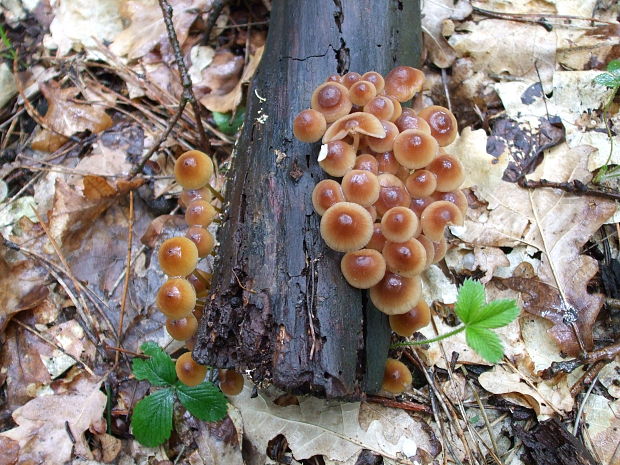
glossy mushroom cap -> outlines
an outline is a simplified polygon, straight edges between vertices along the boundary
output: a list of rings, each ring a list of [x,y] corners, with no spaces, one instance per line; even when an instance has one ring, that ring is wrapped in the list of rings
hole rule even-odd
[[[361,112],[356,112],[342,117],[337,120],[328,128],[323,137],[323,143],[327,143],[333,141],[342,139],[348,135],[363,134],[378,137],[385,137],[386,133],[380,120],[373,115]]]
[[[361,154],[356,157],[355,164],[353,169],[358,170],[362,170],[369,171],[378,176],[379,169],[378,171],[378,164],[377,160],[374,155],[368,154]]]
[[[402,106],[398,100],[394,97],[389,95],[386,95],[387,98],[391,100],[394,106],[394,109],[392,115],[389,119],[391,122],[395,122],[402,114]]]
[[[205,295],[207,291],[210,287],[212,279],[212,274],[199,269],[195,269],[192,273],[186,276],[186,279],[191,283],[195,290],[198,297]]]
[[[380,187],[379,199],[374,204],[380,217],[382,216],[391,208],[399,206],[410,206],[411,198],[402,181],[394,175],[385,173],[378,176]]]
[[[189,203],[194,200],[204,200],[210,202],[212,199],[212,193],[210,189],[206,186],[198,189],[193,189],[183,190],[179,197],[178,203],[181,207],[186,208]]]
[[[412,197],[425,197],[429,196],[435,192],[437,185],[437,179],[434,173],[426,169],[420,169],[410,174],[405,181],[405,186]]]
[[[341,270],[348,283],[353,287],[360,289],[367,289],[379,283],[386,271],[386,264],[384,258],[381,253],[373,249],[362,249],[355,251],[349,252],[344,255],[341,261]]]
[[[446,240],[443,236],[440,241],[436,242],[433,242],[434,248],[435,248],[434,253],[433,264],[435,264],[442,260],[445,256],[446,253],[448,249],[448,245]]]
[[[400,133],[395,139],[393,149],[394,154],[398,162],[403,166],[410,169],[417,169],[426,167],[437,156],[439,149],[437,141],[430,135],[422,131],[413,129],[409,129]]]
[[[377,92],[375,87],[372,83],[368,81],[360,80],[353,84],[349,89],[349,96],[351,100],[354,105],[363,106],[365,105],[376,96]]]
[[[463,225],[463,215],[458,207],[453,203],[446,201],[435,201],[425,208],[420,218],[420,222],[422,226],[423,234],[431,240],[435,242],[440,241],[443,237],[446,225]]]
[[[381,138],[372,137],[370,136],[366,138],[366,141],[371,150],[378,153],[384,152],[388,152],[392,150],[394,141],[399,133],[398,129],[395,124],[389,121],[385,120],[380,120],[385,133],[385,136]]]
[[[353,146],[341,140],[336,140],[325,145],[321,148],[321,152],[318,159],[319,164],[324,171],[331,176],[337,177],[341,177],[354,167],[356,156],[356,152]]]
[[[189,239],[185,237],[173,237],[163,242],[158,252],[158,258],[160,266],[163,272],[169,276],[185,276],[191,273],[196,267],[198,260],[198,251],[196,245]]]
[[[197,225],[205,227],[209,226],[217,215],[217,212],[213,206],[207,201],[198,199],[190,202],[185,212],[185,220],[188,225],[191,226]]]
[[[371,214],[363,207],[354,203],[348,202],[342,202],[334,205],[327,210],[322,216],[320,226],[321,235],[328,246],[334,250],[341,252],[347,252],[357,250],[363,248],[369,241],[373,232],[373,224]]]
[[[463,181],[465,176],[465,171],[463,165],[457,158],[447,154],[443,154],[434,159],[427,167],[427,169],[435,174],[437,181],[436,191],[445,192],[453,191],[459,188]]]
[[[214,168],[211,158],[201,151],[193,150],[186,152],[179,156],[175,162],[174,171],[175,178],[180,185],[185,189],[198,189],[204,187],[209,181],[213,173]]]
[[[377,93],[381,92],[384,88],[384,84],[385,84],[383,76],[379,73],[375,71],[368,71],[361,76],[362,80],[370,82],[375,86]]]
[[[307,109],[300,112],[295,118],[293,122],[293,132],[295,137],[302,142],[311,143],[319,141],[322,137],[326,130],[327,124],[323,114],[313,109]]]
[[[368,171],[360,170],[351,170],[343,177],[341,185],[346,201],[356,203],[364,207],[368,207],[375,203],[379,197],[380,187],[378,177],[374,174]]]
[[[418,69],[406,66],[398,66],[391,70],[385,77],[385,93],[395,97],[398,101],[403,102],[410,100],[415,94],[421,90],[424,82],[424,73]]]
[[[312,109],[321,112],[324,116],[327,123],[334,122],[339,118],[348,114],[353,106],[348,96],[348,90],[344,85],[334,82],[327,82],[318,86],[312,94],[311,103]]]
[[[356,83],[361,80],[361,76],[359,73],[355,72],[347,72],[342,78],[342,84],[349,89]]]
[[[326,210],[336,203],[345,201],[344,194],[340,185],[336,180],[323,180],[318,183],[315,186],[312,193],[312,201],[314,209],[321,217]]]
[[[467,198],[464,193],[460,190],[456,190],[448,192],[435,192],[431,197],[435,200],[443,200],[451,202],[458,206],[465,217],[466,211],[467,213],[468,203]]]
[[[424,300],[421,299],[418,304],[406,313],[398,315],[393,315],[389,316],[389,321],[392,331],[403,337],[409,337],[413,335],[413,333],[426,326],[430,323],[430,309]]]
[[[165,326],[168,333],[174,340],[184,341],[192,337],[196,332],[198,324],[196,317],[191,313],[183,318],[175,320],[167,318]]]
[[[204,228],[200,226],[191,226],[186,233],[186,237],[190,239],[196,245],[198,252],[198,257],[203,258],[207,256],[212,252],[215,245],[215,240],[213,236],[209,231]]]
[[[382,252],[386,263],[387,269],[392,272],[407,277],[413,277],[419,275],[426,267],[427,262],[426,251],[424,247],[418,240],[412,238],[404,242],[395,242],[387,241]]]
[[[394,112],[394,105],[392,101],[385,96],[380,95],[370,100],[367,104],[363,106],[363,111],[366,113],[372,114],[381,120],[390,120]]]
[[[370,288],[369,294],[372,302],[376,308],[388,315],[405,313],[417,304],[420,298],[422,286],[419,276],[411,278],[401,276],[386,270],[384,278],[376,285]]]
[[[234,370],[220,369],[218,374],[220,389],[225,395],[231,396],[238,395],[243,389],[244,384],[244,380],[243,375]]]
[[[421,110],[418,115],[427,121],[431,129],[431,133],[441,147],[447,146],[455,140],[458,133],[458,127],[456,119],[452,113],[446,108],[439,106],[430,106]]]
[[[425,250],[426,256],[426,263],[425,268],[427,268],[434,263],[435,250],[435,246],[432,241],[422,234],[421,234],[416,237],[417,241],[421,243]]]
[[[188,386],[196,386],[204,380],[207,372],[207,366],[200,365],[192,359],[191,352],[184,352],[177,360],[175,364],[175,368],[177,376],[182,383]]]
[[[338,74],[333,74],[329,76],[328,76],[325,82],[334,82],[342,84],[342,76],[341,76]]]
[[[431,134],[431,129],[427,122],[422,118],[416,115],[409,112],[403,112],[400,117],[393,121],[401,133],[402,132],[408,129],[416,129],[426,133]]]
[[[401,166],[396,159],[392,151],[385,151],[387,152],[377,153],[376,157],[379,175],[385,173],[396,175],[401,167]]]
[[[395,242],[404,242],[413,237],[418,228],[418,219],[414,212],[407,207],[403,206],[398,206],[391,208],[384,213],[381,220],[382,231],[387,240]]]
[[[399,394],[405,391],[411,384],[413,379],[409,368],[401,362],[391,358],[387,358],[382,385],[382,389],[393,394]]]
[[[372,249],[381,252],[387,240],[382,232],[381,223],[373,223],[373,232],[372,236],[370,240],[366,246],[367,249]]]
[[[194,288],[191,283],[184,278],[171,278],[162,285],[158,291],[156,298],[156,304],[160,311],[166,316],[171,319],[180,319],[190,315],[195,306],[196,302],[196,294]]]
[[[422,197],[420,198],[412,197],[409,207],[420,219],[422,213],[427,206],[431,204],[435,200],[431,197]]]

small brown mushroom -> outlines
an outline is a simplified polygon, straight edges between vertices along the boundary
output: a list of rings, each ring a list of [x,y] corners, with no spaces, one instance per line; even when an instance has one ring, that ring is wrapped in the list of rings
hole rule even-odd
[[[354,105],[357,105],[362,107],[375,97],[377,93],[375,86],[369,81],[360,80],[354,83],[349,89],[349,97]]]
[[[418,304],[406,313],[402,314],[389,316],[389,321],[392,331],[403,337],[409,337],[413,335],[413,333],[426,326],[430,323],[430,309],[424,300],[421,299]]]
[[[378,119],[385,120],[390,120],[390,119],[394,113],[394,105],[390,99],[385,96],[378,96],[374,98],[363,107],[363,111],[375,115]]]
[[[408,176],[405,182],[405,186],[412,197],[426,197],[431,195],[435,191],[437,184],[437,180],[434,173],[425,169],[417,170]]]
[[[464,216],[467,212],[468,204],[467,198],[461,190],[455,190],[448,192],[435,192],[431,197],[435,200],[443,200],[451,202],[458,206]]]
[[[437,105],[427,107],[421,110],[418,115],[427,121],[431,129],[431,133],[441,147],[447,146],[455,140],[458,133],[458,127],[456,119],[452,113],[446,108]]]
[[[378,170],[379,174],[387,173],[395,175],[397,174],[401,166],[396,159],[392,151],[385,152],[377,153],[376,158],[378,166]]]
[[[323,114],[313,109],[307,109],[300,112],[295,118],[293,122],[293,132],[295,137],[302,142],[311,143],[319,141],[325,132],[327,127],[325,118]]]
[[[381,223],[383,235],[390,241],[399,243],[404,242],[412,238],[418,229],[419,220],[413,211],[411,211],[408,207],[400,206],[396,206],[386,211],[382,216]]]
[[[341,140],[335,140],[322,147],[318,157],[319,164],[324,171],[331,176],[337,177],[341,177],[354,167],[356,156],[356,152],[353,146]]]
[[[448,248],[447,240],[443,236],[440,241],[436,242],[433,242],[434,248],[435,248],[434,253],[433,264],[435,264],[442,260],[444,258]]]
[[[391,358],[387,358],[381,389],[394,394],[400,394],[406,390],[411,384],[413,379],[411,372],[408,367],[401,362]]]
[[[376,250],[370,249],[362,249],[355,251],[347,252],[343,257],[341,261],[341,270],[348,283],[353,287],[360,289],[368,289],[376,284],[383,278],[386,268],[386,264],[384,258],[381,253]]]
[[[387,268],[390,271],[406,277],[413,277],[420,274],[426,267],[427,260],[425,247],[417,240],[413,238],[406,241],[398,242],[387,241],[382,252],[386,262]]]
[[[386,272],[384,278],[376,285],[370,288],[369,294],[372,302],[376,308],[388,315],[405,313],[417,304],[420,298],[422,286],[419,276],[409,278],[387,271]]]
[[[426,254],[426,263],[425,268],[427,268],[433,263],[435,252],[435,246],[433,242],[425,236],[423,234],[419,234],[416,238],[417,241],[421,243],[425,250]]]
[[[392,115],[389,119],[391,122],[395,122],[402,114],[402,106],[400,102],[394,97],[390,95],[386,95],[386,97],[390,99],[394,105],[394,109]]]
[[[368,171],[360,170],[351,170],[343,177],[341,185],[346,201],[356,203],[364,207],[372,206],[379,198],[380,187],[378,177],[374,174]]]
[[[395,120],[394,124],[395,123],[400,132],[402,132],[408,129],[416,129],[426,133],[431,134],[431,129],[427,122],[422,118],[414,114],[410,114],[410,112],[403,112],[399,118]]]
[[[158,258],[160,266],[163,272],[169,276],[185,276],[191,273],[196,267],[198,260],[198,251],[196,245],[189,239],[185,237],[173,237],[163,242],[158,251]]]
[[[382,75],[374,71],[370,71],[362,74],[362,79],[371,82],[375,87],[377,93],[383,91],[385,82]]]
[[[207,185],[213,173],[213,163],[210,157],[201,151],[194,150],[190,150],[179,156],[175,162],[174,173],[176,181],[185,189],[199,189]]]
[[[366,246],[366,248],[377,250],[379,252],[381,252],[386,242],[386,239],[382,232],[381,223],[373,223],[373,232],[372,236],[370,240]]]
[[[201,226],[192,226],[188,228],[186,233],[186,237],[190,239],[196,246],[198,251],[198,255],[200,258],[204,258],[212,252],[215,245],[215,240],[212,234],[206,229]]]
[[[315,186],[312,193],[312,201],[314,209],[319,216],[322,216],[327,209],[336,203],[345,201],[344,194],[340,185],[336,180],[323,180],[318,183]]]
[[[178,203],[181,207],[186,208],[189,203],[194,200],[205,200],[209,202],[212,200],[212,193],[208,186],[197,189],[191,189],[183,190],[180,195]]]
[[[443,237],[446,225],[463,225],[463,215],[458,207],[453,203],[446,201],[435,201],[425,208],[421,215],[420,220],[422,226],[423,234],[431,240],[435,242],[440,241]]]
[[[185,210],[185,221],[190,226],[194,226],[196,225],[204,227],[209,226],[217,215],[217,212],[213,206],[207,201],[199,199],[191,201]]]
[[[325,211],[321,219],[320,228],[321,235],[328,246],[334,250],[341,252],[347,252],[357,250],[363,248],[369,241],[373,233],[373,224],[371,214],[363,207],[354,203],[348,202],[341,202],[335,204]]]
[[[380,138],[368,136],[366,139],[366,141],[371,150],[378,153],[387,152],[391,151],[393,147],[394,139],[398,136],[399,132],[395,124],[389,121],[385,120],[380,121],[385,133],[384,137]]]
[[[359,138],[360,134],[372,136],[381,138],[385,137],[386,133],[380,120],[373,115],[362,112],[356,112],[342,117],[337,120],[328,128],[323,137],[324,144],[329,142],[342,139],[348,135]]]
[[[349,89],[356,83],[360,81],[361,80],[361,76],[359,73],[355,72],[347,72],[342,78],[342,84]]]
[[[437,182],[436,191],[445,192],[453,191],[459,188],[463,181],[465,176],[465,171],[463,165],[456,157],[446,154],[442,154],[435,158],[427,167],[428,170],[435,174]]]
[[[409,129],[400,133],[395,139],[393,148],[394,154],[398,162],[405,167],[411,169],[417,169],[426,167],[438,154],[439,148],[437,141],[430,135],[422,131],[413,129]]]
[[[391,174],[384,173],[378,176],[380,187],[379,199],[375,203],[378,215],[382,216],[391,208],[399,206],[410,206],[411,198],[405,187],[403,182],[397,177]]]
[[[195,290],[191,283],[184,278],[170,278],[159,288],[156,298],[156,304],[160,311],[167,317],[171,319],[179,319],[184,318],[190,314],[194,308],[196,303],[196,295]]]
[[[422,197],[420,198],[412,197],[409,207],[419,218],[426,207],[431,204],[435,200],[431,197]]]
[[[397,66],[388,73],[385,78],[385,93],[394,97],[401,102],[409,101],[415,94],[421,90],[424,82],[424,73],[418,69],[406,66]]]
[[[353,169],[369,171],[376,175],[379,175],[378,164],[377,159],[371,154],[366,153],[357,156]]]
[[[342,84],[335,82],[325,82],[317,87],[313,93],[311,99],[311,105],[312,109],[321,112],[324,116],[327,123],[330,123],[345,115],[349,114],[352,107],[352,103],[348,96],[348,89]]]

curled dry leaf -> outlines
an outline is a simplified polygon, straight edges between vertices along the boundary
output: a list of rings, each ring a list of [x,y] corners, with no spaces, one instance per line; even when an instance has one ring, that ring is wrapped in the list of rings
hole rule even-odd
[[[468,0],[459,0],[455,2],[451,0],[436,0],[423,2],[423,9],[422,24],[423,30],[426,34],[425,39],[425,45],[429,52],[431,59],[435,65],[441,68],[449,67],[453,62],[457,55],[444,36],[443,31],[444,22],[447,20],[462,20],[471,14],[472,8]]]
[[[32,143],[32,149],[48,152],[53,152],[62,146],[73,134],[83,131],[89,130],[94,133],[98,133],[112,126],[113,122],[110,116],[105,112],[105,107],[94,102],[79,102],[75,100],[80,91],[77,87],[61,88],[60,84],[53,80],[46,83],[39,83],[40,89],[48,104],[48,109],[42,120],[48,129],[42,129],[35,137]]]

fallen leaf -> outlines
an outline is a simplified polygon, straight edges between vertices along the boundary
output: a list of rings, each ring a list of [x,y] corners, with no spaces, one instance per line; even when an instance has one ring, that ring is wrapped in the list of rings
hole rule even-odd
[[[0,436],[0,450],[2,450],[2,454],[0,454],[0,465],[16,465],[19,455],[19,443],[10,439],[6,437]]]
[[[63,88],[55,81],[40,84],[40,89],[48,104],[48,109],[43,119],[49,129],[43,129],[35,136],[31,145],[33,149],[48,152],[53,152],[62,146],[73,134],[87,130],[97,134],[113,125],[113,120],[106,114],[104,106],[100,105],[95,102],[79,102],[74,100],[80,91],[74,87]]]
[[[97,421],[102,417],[106,402],[106,397],[100,390],[100,382],[92,382],[89,390],[76,393],[60,395],[48,395],[35,398],[13,412],[13,418],[18,426],[10,430],[0,433],[2,436],[18,442],[20,447],[19,458],[20,463],[43,463],[58,464],[65,463],[71,459],[74,447],[81,451],[90,452],[84,434],[93,422]],[[74,445],[66,429],[69,428],[76,442]]]
[[[620,399],[620,385],[617,380],[620,380],[620,361],[612,361],[603,367],[599,374],[599,382],[607,388],[609,395],[617,399]]]
[[[584,414],[584,420],[592,445],[603,465],[616,465],[620,464],[619,438],[620,424],[620,400],[611,401],[602,396],[596,394],[592,394],[585,399]]]
[[[455,2],[451,0],[434,0],[422,2],[422,28],[426,35],[425,46],[429,52],[430,58],[435,65],[441,68],[447,68],[453,63],[457,55],[448,42],[442,33],[444,21],[449,20],[462,20],[471,14],[472,8],[468,0],[459,0]]]
[[[15,83],[14,77],[6,63],[0,63],[0,109],[14,97],[17,93],[17,89]]]

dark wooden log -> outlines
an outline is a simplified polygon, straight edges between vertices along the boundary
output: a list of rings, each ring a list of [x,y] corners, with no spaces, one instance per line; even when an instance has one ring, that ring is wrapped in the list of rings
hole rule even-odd
[[[292,135],[292,120],[299,111],[308,107],[313,89],[332,73],[375,70],[384,74],[398,64],[417,66],[421,47],[419,0],[275,0],[273,4],[268,38],[261,64],[248,92],[247,117],[236,151],[226,190],[226,218],[218,237],[220,243],[210,298],[199,331],[194,357],[203,364],[251,371],[253,379],[270,381],[287,391],[353,399],[379,388],[389,344],[389,326],[385,316],[372,307],[366,293],[352,288],[342,278],[340,270],[341,254],[327,249],[319,234],[319,217],[312,211],[311,194],[314,185],[325,177],[316,160],[320,145],[299,143]]]

